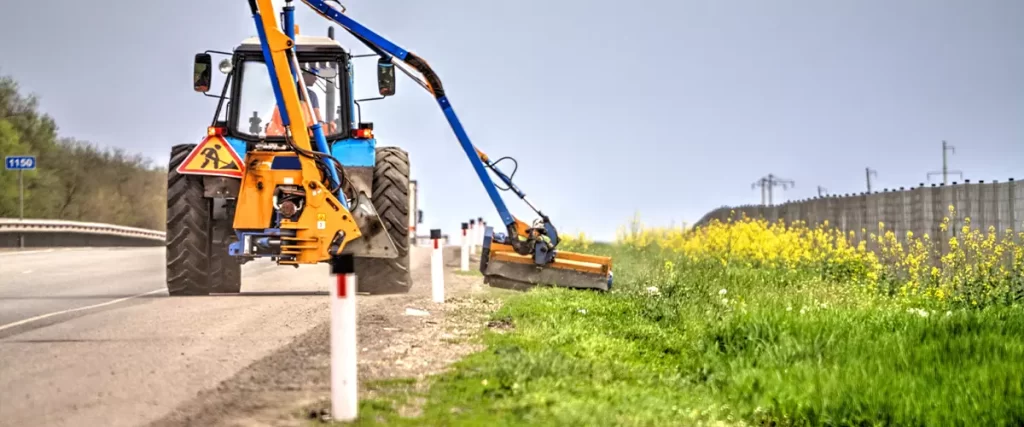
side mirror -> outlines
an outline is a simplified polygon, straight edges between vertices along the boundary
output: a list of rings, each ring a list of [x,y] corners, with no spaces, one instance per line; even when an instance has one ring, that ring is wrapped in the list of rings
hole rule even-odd
[[[209,91],[211,85],[212,69],[212,60],[210,54],[204,53],[200,53],[195,56],[193,81],[194,85],[194,89],[196,92],[205,93]]]
[[[395,78],[394,64],[381,58],[379,58],[377,66],[377,73],[379,94],[384,97],[394,95],[396,87]]]

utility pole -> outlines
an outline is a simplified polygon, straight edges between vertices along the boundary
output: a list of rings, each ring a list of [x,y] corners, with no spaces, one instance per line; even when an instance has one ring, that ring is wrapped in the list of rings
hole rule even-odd
[[[765,177],[763,177],[753,184],[751,188],[760,186],[762,190],[762,205],[765,205],[765,192],[767,192],[767,205],[773,205],[773,188],[776,186],[781,186],[784,190],[796,185],[792,180],[783,179],[772,174],[770,174]]]
[[[819,185],[817,188],[819,198],[824,196],[827,195],[827,189]]]
[[[766,205],[766,200],[767,180],[766,178],[762,178],[757,181],[751,185],[752,190],[757,187],[761,187],[761,205],[764,206]]]
[[[868,167],[867,169],[866,167],[866,176],[867,192],[870,193],[871,191],[871,178],[873,174],[876,178],[877,176],[877,171],[872,169]]]
[[[948,184],[948,176],[950,173],[959,175],[962,180],[963,177],[962,172],[954,170],[950,171],[948,168],[948,161],[947,152],[955,153],[955,146],[949,145],[946,141],[942,141],[942,168],[941,172],[936,171],[934,172],[929,172],[927,175],[930,180],[933,175],[942,174],[944,186]]]

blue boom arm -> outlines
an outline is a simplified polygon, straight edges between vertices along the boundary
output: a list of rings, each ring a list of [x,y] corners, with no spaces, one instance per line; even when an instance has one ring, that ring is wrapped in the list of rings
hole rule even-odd
[[[474,147],[445,93],[439,77],[422,58],[402,48],[344,14],[344,7],[335,1],[319,0],[301,0],[322,16],[340,25],[384,59],[389,60],[397,59],[410,66],[424,76],[425,82],[413,78],[433,95],[449,123],[458,140],[499,214],[509,233],[509,243],[521,254],[531,254],[535,251],[532,246],[520,242],[519,236],[526,237],[530,231],[519,226],[520,222],[510,213],[487,169],[493,170],[500,179],[541,217],[545,231],[553,246],[557,246],[559,240],[557,232],[548,217],[530,203],[523,192],[512,183],[511,177],[500,171],[494,162],[490,162],[485,154]]]
[[[320,123],[313,123],[311,128],[313,132],[315,150],[326,155],[330,155],[330,150],[324,132]],[[295,40],[294,7],[289,0],[284,7],[284,17],[283,21],[284,31],[290,39]],[[327,167],[330,184],[330,188],[339,188],[335,193],[336,197],[348,208],[345,196],[341,190],[339,176],[335,167],[331,166]],[[295,69],[294,62],[290,63],[292,74],[295,78],[295,83],[299,92],[303,94],[303,98],[305,98],[304,88],[300,85],[302,69]]]

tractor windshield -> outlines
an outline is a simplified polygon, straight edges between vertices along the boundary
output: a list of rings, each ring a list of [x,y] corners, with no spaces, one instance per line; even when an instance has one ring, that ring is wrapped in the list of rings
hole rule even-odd
[[[254,137],[264,134],[268,137],[279,137],[284,135],[284,127],[276,102],[267,67],[263,61],[244,61],[239,79],[241,86],[237,92],[238,116],[234,126],[237,133]],[[340,71],[338,62],[330,61],[322,62],[299,62],[302,69],[301,89],[304,89],[313,114],[312,121],[320,122],[328,139],[339,136],[343,133],[348,121],[341,117],[340,92],[339,78],[344,75]]]

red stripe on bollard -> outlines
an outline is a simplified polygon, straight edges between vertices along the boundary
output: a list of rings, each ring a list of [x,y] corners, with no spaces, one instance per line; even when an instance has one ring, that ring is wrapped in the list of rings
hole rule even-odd
[[[337,274],[337,294],[339,299],[346,298],[346,278],[347,274]]]
[[[434,239],[436,240],[433,240],[433,247],[434,249],[438,249],[439,245],[438,240]]]

